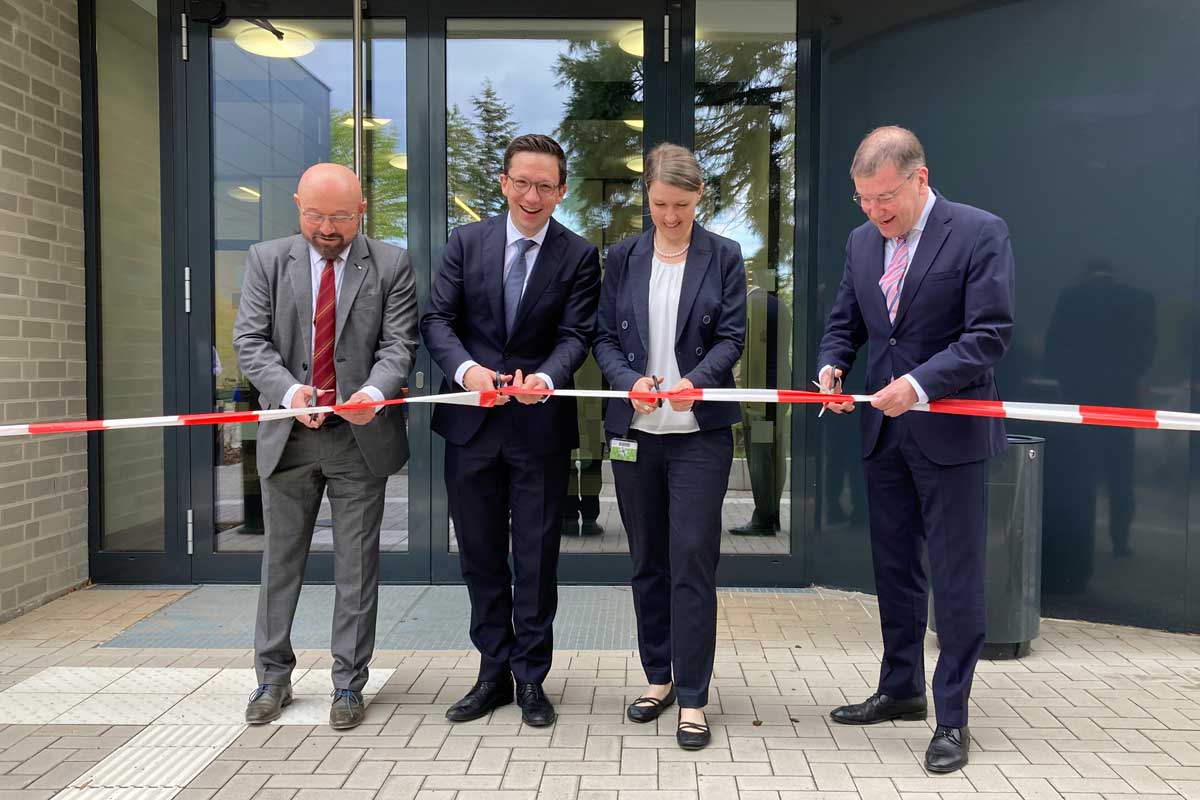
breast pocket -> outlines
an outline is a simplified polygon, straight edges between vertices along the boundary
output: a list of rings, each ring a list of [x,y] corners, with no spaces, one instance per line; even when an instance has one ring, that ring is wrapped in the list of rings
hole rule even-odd
[[[942,281],[961,280],[963,272],[961,268],[949,270],[929,273],[926,279],[933,282]]]

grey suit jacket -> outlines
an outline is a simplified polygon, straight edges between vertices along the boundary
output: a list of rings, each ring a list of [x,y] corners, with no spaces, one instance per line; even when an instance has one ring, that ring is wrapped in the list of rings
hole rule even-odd
[[[405,249],[359,236],[351,243],[337,304],[334,358],[339,399],[344,400],[367,384],[378,388],[387,400],[398,397],[406,383],[418,344],[417,333],[418,314],[414,273]],[[241,371],[260,392],[263,409],[278,408],[291,385],[312,383],[312,291],[311,266],[307,242],[300,234],[251,246],[248,255],[242,293],[234,328],[233,342]],[[398,471],[407,461],[409,450],[403,413],[399,406],[384,407],[369,424],[351,426],[366,463],[374,474],[382,477]],[[279,461],[295,421],[290,419],[260,422],[257,455],[260,476],[269,477]]]

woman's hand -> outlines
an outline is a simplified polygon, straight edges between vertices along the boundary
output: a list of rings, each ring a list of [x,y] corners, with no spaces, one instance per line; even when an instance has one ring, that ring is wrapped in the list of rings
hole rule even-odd
[[[639,414],[649,414],[656,410],[657,406],[656,402],[635,399],[631,399],[631,404],[635,412]],[[632,392],[656,392],[653,380],[649,377],[641,377],[632,387]]]
[[[670,399],[670,404],[672,409],[678,412],[686,412],[692,409],[694,402],[692,399]],[[676,386],[671,389],[672,392],[694,389],[694,385],[688,378],[683,378]]]

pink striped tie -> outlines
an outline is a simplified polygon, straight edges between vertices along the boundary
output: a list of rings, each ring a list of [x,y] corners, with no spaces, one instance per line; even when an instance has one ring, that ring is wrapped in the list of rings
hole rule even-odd
[[[890,322],[895,322],[899,299],[901,282],[908,264],[908,257],[907,234],[896,238],[896,248],[891,260],[879,282],[880,287],[884,294]]]

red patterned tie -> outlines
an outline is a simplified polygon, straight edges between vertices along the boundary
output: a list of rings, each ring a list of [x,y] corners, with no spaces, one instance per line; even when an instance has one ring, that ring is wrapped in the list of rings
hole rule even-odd
[[[321,276],[314,319],[313,381],[316,388],[322,393],[336,390],[336,380],[334,362],[335,325],[336,313],[336,292],[334,267],[335,259],[328,258]]]

